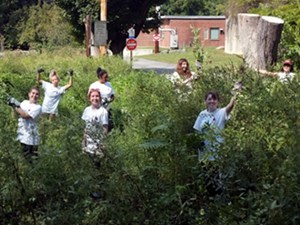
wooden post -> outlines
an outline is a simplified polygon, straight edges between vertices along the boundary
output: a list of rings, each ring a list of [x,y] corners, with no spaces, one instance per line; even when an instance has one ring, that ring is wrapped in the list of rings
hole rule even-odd
[[[154,43],[155,41],[154,52],[155,54],[159,53],[159,40],[155,40]],[[155,34],[159,34],[159,31],[158,30],[160,29],[156,28],[155,29]]]
[[[100,0],[100,21],[105,21],[106,23],[107,19],[107,0]],[[105,45],[101,45],[100,47],[99,45],[100,56],[103,56],[107,54],[107,46]]]
[[[90,22],[90,15],[88,15],[87,17],[86,15],[85,24],[86,40],[85,39],[86,43],[86,56],[89,57],[90,57],[91,53],[90,55],[90,37],[91,33]]]

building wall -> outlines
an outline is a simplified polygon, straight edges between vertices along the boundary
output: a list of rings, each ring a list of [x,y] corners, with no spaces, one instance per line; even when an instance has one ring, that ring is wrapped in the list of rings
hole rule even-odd
[[[161,16],[162,24],[160,27],[160,38],[159,47],[170,48],[170,41],[171,33],[176,33],[178,36],[178,48],[182,48],[191,46],[193,41],[194,35],[191,27],[200,28],[200,40],[204,46],[213,46],[217,47],[220,46],[224,46],[225,42],[225,37],[224,33],[225,29],[225,16]],[[154,46],[153,35],[156,32],[152,31],[150,34],[140,33],[137,38],[138,46]]]

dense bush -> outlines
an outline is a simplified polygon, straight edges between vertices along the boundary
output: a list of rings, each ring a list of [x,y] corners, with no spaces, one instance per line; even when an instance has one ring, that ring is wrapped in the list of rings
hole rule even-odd
[[[282,84],[274,78],[261,77],[252,71],[242,68],[218,68],[203,72],[192,93],[185,95],[185,89],[178,93],[164,76],[152,72],[134,71],[119,58],[95,59],[87,59],[76,53],[62,55],[54,53],[22,57],[18,56],[2,58],[0,62],[1,92],[0,124],[2,128],[0,136],[1,141],[0,216],[0,224],[156,224],[300,224],[298,215],[300,195],[299,184],[299,113],[300,109],[299,82]],[[53,68],[57,69],[62,79],[61,84],[67,83],[67,70],[72,67],[75,72],[75,84],[62,99],[59,110],[59,118],[51,123],[44,117],[39,122],[42,142],[39,148],[40,156],[33,166],[25,162],[18,144],[15,140],[17,121],[11,110],[4,102],[6,90],[20,100],[26,98],[29,87],[35,84],[35,70],[42,65],[48,72]],[[97,78],[95,72],[97,65],[107,69],[116,92],[116,100],[112,104],[115,129],[108,135],[106,157],[102,159],[100,168],[95,168],[88,156],[82,153],[80,144],[84,125],[80,118],[84,108],[88,105],[86,94],[88,85]],[[237,103],[224,134],[226,142],[219,149],[220,156],[216,161],[199,163],[196,157],[198,145],[202,137],[195,134],[192,127],[199,112],[204,108],[203,97],[206,91],[214,89],[221,93],[221,106],[225,106],[230,98],[230,90],[235,80],[242,80],[246,89],[238,96]],[[211,195],[207,189],[206,179],[209,173],[220,170],[223,192],[219,195]],[[93,200],[89,194],[94,191],[100,192],[101,196],[100,200]]]

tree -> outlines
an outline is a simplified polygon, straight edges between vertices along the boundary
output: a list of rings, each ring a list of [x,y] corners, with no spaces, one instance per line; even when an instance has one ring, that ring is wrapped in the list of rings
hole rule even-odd
[[[221,13],[218,10],[219,4],[224,1],[222,0],[217,0],[213,1],[207,0],[188,0],[190,1],[182,0],[168,0],[162,7],[162,13],[166,15],[217,15]]]
[[[237,15],[239,13],[256,13],[263,16],[271,16],[278,17],[284,20],[283,31],[278,50],[279,50],[278,58],[282,60],[286,58],[291,58],[298,63],[299,68],[300,56],[300,40],[299,36],[300,28],[300,19],[299,21],[300,5],[299,0],[293,0],[289,1],[285,0],[281,1],[275,0],[257,0],[253,1],[245,0],[225,0],[224,5],[224,11],[228,18],[229,23],[233,24],[236,23]]]
[[[0,6],[0,33],[4,36],[6,41],[5,42],[8,47],[12,47],[14,48],[18,46],[18,32],[16,28],[16,26],[19,21],[27,18],[27,12],[26,7],[30,6],[31,5],[37,4],[38,0],[8,0],[4,1],[1,1]]]
[[[62,9],[53,4],[43,4],[42,6],[38,5],[32,6],[28,9],[28,19],[19,23],[18,29],[20,34],[19,43],[28,43],[29,46],[34,48],[43,46],[47,47],[60,46],[66,45],[72,43],[73,38],[71,34],[71,28],[70,24],[65,21],[63,17]]]
[[[147,18],[151,16],[157,17],[153,10],[154,6],[160,5],[167,0],[152,0],[148,1],[130,0],[110,0],[107,5],[108,15],[108,22],[107,26],[108,32],[108,40],[110,43],[110,49],[115,53],[120,53],[125,46],[125,41],[128,36],[127,30],[134,25],[135,31],[136,31],[136,37],[142,29],[147,29],[157,25],[157,23],[153,24],[147,22]],[[84,37],[85,28],[83,22],[84,18],[88,15],[92,15],[95,21],[99,19],[100,4],[98,0],[91,1],[85,0],[56,0],[55,3],[63,9],[65,10],[69,17],[69,19],[74,28],[75,34],[78,41],[83,41]]]
[[[259,8],[251,10],[254,12],[258,13],[262,15],[275,16],[282,18],[284,21],[284,26],[282,35],[282,39],[279,46],[279,55],[282,61],[287,58],[292,58],[296,62],[298,62],[298,67],[299,69],[300,55],[300,39],[299,35],[300,29],[300,20],[298,15],[300,14],[300,4],[298,0],[293,0],[286,2],[281,2],[275,1],[271,4],[272,3],[266,4],[261,4]]]

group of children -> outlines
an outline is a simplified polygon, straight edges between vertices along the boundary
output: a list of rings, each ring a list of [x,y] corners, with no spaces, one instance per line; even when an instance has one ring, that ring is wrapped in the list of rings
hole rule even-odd
[[[38,128],[38,119],[43,114],[49,117],[51,121],[58,115],[58,106],[62,96],[73,84],[73,70],[69,71],[70,78],[68,84],[64,86],[59,86],[59,76],[55,70],[51,70],[49,77],[50,83],[41,79],[41,73],[45,71],[42,69],[37,70],[37,82],[42,85],[44,92],[44,99],[41,107],[38,102],[40,95],[39,87],[32,87],[28,93],[28,100],[25,100],[19,103],[11,97],[8,101],[8,104],[14,107],[15,110],[19,116],[17,134],[17,140],[20,141],[25,158],[30,162],[38,156],[39,135]],[[92,155],[103,155],[102,140],[108,131],[109,121],[109,114],[103,101],[108,105],[108,103],[114,100],[114,91],[108,79],[108,72],[99,68],[97,70],[98,81],[91,84],[88,90],[88,100],[90,101],[91,105],[85,108],[82,117],[86,124],[83,141],[83,150]]]
[[[70,69],[70,79],[68,84],[64,86],[59,86],[59,77],[56,71],[52,70],[49,76],[50,82],[42,80],[40,75],[43,70],[39,69],[37,75],[37,80],[46,93],[41,107],[38,103],[40,94],[38,86],[31,88],[28,94],[29,100],[25,100],[19,105],[14,105],[16,112],[19,114],[17,138],[21,143],[25,157],[37,156],[37,150],[39,143],[38,126],[37,122],[38,118],[42,113],[48,115],[51,121],[58,113],[58,105],[62,96],[73,84],[73,71]],[[90,102],[90,106],[86,107],[83,113],[82,118],[86,123],[82,145],[83,150],[91,155],[104,156],[104,151],[103,140],[111,128],[110,111],[108,106],[114,99],[114,90],[111,84],[108,80],[108,75],[107,71],[98,68],[96,72],[99,79],[90,85],[88,91],[88,99]],[[207,138],[203,144],[203,148],[199,148],[199,161],[203,158],[203,154],[209,153],[208,160],[214,160],[216,156],[216,152],[219,144],[223,142],[221,132],[224,128],[226,123],[235,104],[236,92],[232,97],[229,103],[223,108],[218,107],[220,98],[217,92],[211,91],[205,95],[204,101],[206,105],[206,109],[200,112],[194,124],[193,128],[199,133],[206,134],[208,130],[213,131],[213,139]],[[170,80],[176,85],[185,85],[191,89],[193,81],[198,79],[198,76],[190,70],[189,62],[183,58],[178,61],[176,72],[174,72]],[[260,70],[261,74],[278,75],[280,81],[286,82],[294,77],[293,68],[293,62],[290,60],[285,60],[283,64],[283,71],[279,73],[273,73]],[[235,91],[240,91],[242,87],[241,83],[234,86]]]
[[[204,100],[206,107],[206,109],[200,112],[194,124],[193,128],[198,132],[205,135],[205,141],[199,145],[198,158],[201,162],[202,159],[214,160],[216,158],[218,146],[223,142],[222,131],[225,127],[226,121],[230,118],[230,114],[235,104],[236,96],[242,88],[242,84],[238,82],[234,86],[232,93],[232,97],[229,103],[225,107],[221,108],[218,107],[220,98],[218,93],[214,91],[209,91],[205,96]],[[198,79],[197,75],[190,70],[189,63],[184,57],[178,61],[176,70],[169,79],[176,86],[180,86],[185,85],[191,89],[194,81]],[[286,83],[293,80],[295,73],[293,73],[293,61],[290,59],[288,59],[283,62],[282,67],[282,71],[278,72],[271,72],[264,70],[258,70],[262,74],[278,77],[279,81]]]

